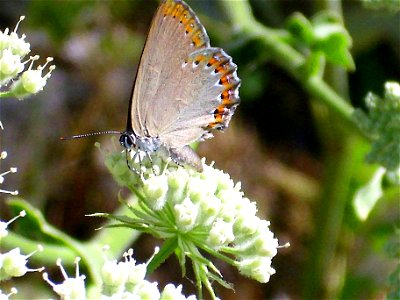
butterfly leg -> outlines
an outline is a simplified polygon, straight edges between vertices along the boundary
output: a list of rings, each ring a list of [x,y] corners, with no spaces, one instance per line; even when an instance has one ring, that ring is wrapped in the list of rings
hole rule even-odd
[[[128,158],[128,150],[130,153],[130,150],[126,149],[126,162],[129,169],[131,171],[140,176],[140,172],[139,172],[134,168],[131,166]],[[135,160],[137,153],[137,151],[134,155],[133,160]]]
[[[154,168],[153,161],[148,151],[145,151],[145,153],[151,164],[151,167],[154,175],[157,175]]]

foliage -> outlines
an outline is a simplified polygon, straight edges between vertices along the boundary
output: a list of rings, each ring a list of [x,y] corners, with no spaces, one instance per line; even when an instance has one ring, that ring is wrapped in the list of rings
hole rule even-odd
[[[252,145],[247,136],[225,151],[232,154],[239,148],[240,155],[225,156],[229,164],[241,172],[243,165],[253,169],[239,174],[244,182],[257,181],[262,186],[275,185],[280,187],[266,193],[271,198],[257,203],[259,217],[255,215],[257,206],[245,197],[238,184],[234,185],[229,175],[210,166],[206,175],[164,164],[154,158],[151,167],[141,171],[142,178],[128,169],[119,149],[100,152],[115,181],[121,188],[119,199],[123,204],[112,213],[93,213],[97,211],[109,211],[110,207],[96,208],[105,184],[96,180],[105,176],[92,171],[87,148],[74,144],[70,153],[55,160],[48,154],[61,146],[51,147],[41,136],[50,129],[56,135],[68,129],[56,127],[66,123],[77,124],[76,130],[81,130],[92,120],[107,122],[108,117],[117,115],[105,103],[124,97],[121,88],[126,71],[122,55],[134,60],[140,59],[140,43],[145,37],[130,22],[153,12],[147,6],[137,1],[63,3],[62,9],[51,1],[24,3],[32,30],[27,36],[37,39],[35,46],[41,52],[54,52],[57,61],[62,67],[57,80],[48,80],[54,68],[49,57],[44,65],[34,68],[37,55],[26,58],[32,47],[16,29],[0,31],[0,105],[7,99],[24,99],[37,94],[43,99],[18,104],[25,105],[35,121],[21,126],[24,130],[23,155],[12,155],[14,161],[27,161],[32,165],[16,175],[17,167],[10,167],[0,175],[0,183],[4,188],[4,179],[19,177],[22,183],[18,188],[27,200],[15,198],[7,203],[14,216],[23,210],[27,215],[13,224],[13,231],[7,230],[8,222],[0,223],[1,246],[8,251],[0,254],[0,279],[5,280],[42,269],[29,269],[26,264],[49,267],[56,262],[64,278],[62,283],[56,284],[45,274],[44,279],[60,297],[70,297],[73,290],[77,297],[95,297],[104,283],[104,296],[128,297],[132,291],[141,297],[173,299],[187,299],[182,294],[182,286],[167,285],[163,292],[144,278],[146,272],[162,271],[169,256],[176,254],[184,277],[189,275],[186,262],[191,262],[199,295],[204,286],[213,298],[220,293],[213,281],[229,289],[233,287],[225,277],[220,260],[237,268],[241,274],[263,283],[277,270],[270,283],[259,288],[266,298],[284,294],[294,298],[376,298],[387,292],[387,299],[399,298],[399,265],[389,269],[381,261],[399,258],[398,234],[392,228],[399,225],[398,205],[400,178],[400,99],[398,71],[388,76],[377,63],[366,75],[368,86],[347,77],[347,73],[363,67],[357,58],[364,52],[381,50],[374,42],[383,35],[389,40],[397,20],[398,1],[364,1],[365,6],[375,8],[352,18],[341,12],[340,5],[353,5],[342,1],[321,1],[319,9],[308,4],[288,17],[292,4],[281,10],[275,1],[219,1],[206,15],[219,14],[221,18],[199,16],[214,38],[232,54],[242,77],[242,109],[251,111],[246,124],[261,115],[261,122],[269,127],[267,131],[281,135],[283,127],[298,137],[305,133],[299,129],[302,124],[279,120],[279,129],[269,125],[264,107],[282,102],[286,116],[295,111],[295,122],[303,120],[283,95],[295,95],[294,103],[309,97],[310,112],[307,116],[319,146],[308,153],[316,163],[309,169],[300,156],[296,156],[297,170],[288,158],[298,147],[276,148],[281,156],[272,164],[264,165],[265,157],[253,155]],[[62,227],[57,221],[65,213],[53,208],[71,190],[83,191],[82,185],[91,187],[90,193],[79,195],[61,206],[68,208],[65,223],[74,223],[80,205],[85,206],[85,213],[108,218],[100,230],[83,240],[79,234],[83,227],[80,223],[74,230]],[[165,242],[144,265],[138,264],[128,249],[133,244],[139,253],[145,248],[138,240],[141,232],[148,233]],[[48,97],[47,88],[53,100],[42,107],[62,107],[54,98],[61,99],[72,107],[37,131],[38,105]],[[381,7],[390,8],[380,12],[388,22],[390,30],[370,32],[360,37],[356,27],[383,28],[371,15]],[[82,163],[74,182],[60,190],[56,188],[71,161]],[[278,243],[267,222],[264,205],[270,210],[271,228],[277,228],[276,237],[290,240],[292,247],[279,253],[271,266],[271,259],[277,253]],[[383,269],[382,274],[364,274],[362,266],[371,262]],[[295,191],[307,184],[316,187],[308,198]],[[98,93],[90,97],[77,87],[94,85]],[[37,140],[36,147],[25,147],[26,134]],[[208,4],[200,1],[187,2],[205,12]],[[364,101],[353,92],[361,87],[368,93]],[[70,69],[75,70],[63,88],[58,87]],[[76,276],[68,276],[64,267],[76,266]],[[8,295],[3,291],[0,297],[13,298],[16,290],[12,289]],[[16,196],[18,192],[3,188],[0,192]],[[75,89],[78,95],[70,101],[68,92]],[[41,167],[50,164],[51,172],[45,173]],[[107,192],[106,200],[116,198],[114,193]],[[45,191],[52,189],[57,196],[50,197]],[[378,86],[384,86],[384,93],[373,90]],[[8,153],[2,150],[0,158],[4,161]],[[111,246],[106,255],[102,249],[105,245]],[[310,169],[323,170],[309,176]],[[257,194],[258,188],[243,189]],[[384,276],[388,289],[380,285]],[[281,202],[280,195],[291,195]],[[20,137],[10,130],[19,142]],[[38,242],[44,250],[38,251]],[[32,130],[25,134],[26,126]],[[290,230],[281,229],[294,225]],[[123,255],[125,260],[116,262]],[[269,147],[273,144],[266,138]],[[137,273],[128,275],[134,269]]]

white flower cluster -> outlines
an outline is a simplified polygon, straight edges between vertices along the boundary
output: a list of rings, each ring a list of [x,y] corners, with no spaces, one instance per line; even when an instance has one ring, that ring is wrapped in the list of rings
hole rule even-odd
[[[192,295],[187,298],[182,294],[182,286],[175,287],[173,284],[168,284],[160,294],[160,292],[157,286],[157,282],[150,282],[144,279],[147,271],[147,263],[137,264],[133,257],[133,250],[129,249],[124,255],[125,261],[118,262],[114,260],[111,261],[107,260],[103,266],[102,270],[103,286],[103,294],[102,299],[134,299],[165,300],[169,299],[190,300],[196,299],[196,297]],[[159,251],[157,247],[155,253],[155,254]]]
[[[27,255],[22,255],[19,248],[15,248],[5,253],[0,253],[0,282],[7,280],[13,277],[19,277],[23,276],[28,272],[34,272],[38,271],[40,272],[45,268],[31,269],[26,266],[28,258],[38,251],[43,251],[43,247],[40,245],[38,245],[38,249]],[[8,222],[0,221],[0,241],[8,235],[8,231],[7,229],[10,224],[17,219],[26,215],[25,211],[21,211],[18,216],[15,217]],[[10,296],[17,293],[17,289],[12,287],[10,293],[6,294],[0,290],[0,299],[9,299]]]
[[[17,168],[15,167],[11,167],[9,170],[2,173],[0,173],[0,184],[3,184],[4,180],[5,182],[5,178],[4,176],[10,173],[15,173],[17,172]],[[0,193],[15,195],[18,195],[18,191],[16,190],[12,191],[1,189],[0,188]],[[4,159],[7,157],[7,153],[6,151],[2,151],[0,154],[0,160]],[[1,232],[1,227],[0,226],[0,230]],[[1,233],[0,234],[0,239],[1,237]]]
[[[124,254],[125,260],[120,262],[106,259],[101,271],[103,283],[101,295],[95,298],[106,300],[137,299],[160,300],[195,300],[196,296],[185,297],[182,293],[182,286],[177,287],[172,284],[168,284],[160,294],[158,287],[156,282],[150,282],[145,279],[147,268],[147,264],[137,264],[133,257],[133,250],[131,249]],[[63,282],[59,284],[55,284],[49,280],[47,273],[43,273],[44,280],[50,284],[55,292],[63,299],[78,299],[82,300],[87,299],[85,284],[85,276],[79,274],[79,258],[75,259],[76,269],[75,277],[69,277],[61,264],[61,260],[57,260],[57,264],[60,268],[64,278]]]
[[[204,170],[201,174],[188,168],[172,166],[167,168],[159,175],[154,175],[154,169],[159,170],[164,169],[155,163],[156,159],[153,159],[153,167],[146,170],[140,178],[128,169],[122,154],[108,154],[105,162],[118,183],[136,191],[140,196],[138,202],[132,204],[132,210],[134,217],[129,216],[135,224],[142,223],[142,228],[138,225],[136,229],[151,233],[157,237],[165,239],[178,239],[181,253],[191,253],[191,258],[201,256],[200,252],[193,253],[192,249],[201,249],[237,267],[240,273],[263,283],[268,282],[271,275],[276,272],[271,266],[271,260],[277,253],[279,246],[278,241],[270,230],[268,221],[262,220],[256,216],[257,209],[256,204],[244,196],[239,183],[235,185],[230,176],[222,171],[203,163]],[[218,274],[212,263],[208,263],[206,269],[210,268]]]
[[[185,297],[182,293],[182,286],[175,286],[169,283],[161,293],[156,283],[152,283],[146,280],[147,264],[137,264],[133,257],[133,250],[131,249],[124,254],[125,260],[121,262],[106,259],[101,271],[103,282],[102,293],[95,296],[95,299],[101,299],[105,300],[110,299],[137,299],[160,300],[195,300],[196,296]],[[79,273],[79,265],[80,257],[75,259],[76,271],[74,276],[70,278],[62,265],[60,258],[56,263],[60,269],[64,278],[63,282],[56,284],[49,280],[47,273],[43,273],[43,279],[52,286],[54,292],[58,294],[61,299],[68,300],[78,299],[81,300],[87,299],[87,288],[85,285],[86,276]],[[13,277],[19,277],[23,276],[28,272],[42,272],[44,268],[31,269],[27,267],[28,259],[38,251],[43,251],[43,247],[38,245],[37,250],[27,255],[21,254],[20,248],[15,248],[5,253],[0,253],[0,283]],[[8,226],[17,219],[26,215],[25,211],[21,211],[19,215],[7,222],[0,221],[0,241],[8,235]],[[8,300],[13,295],[17,293],[17,289],[13,286],[8,294],[0,290],[0,300]]]
[[[20,22],[25,19],[23,15],[12,32],[7,27],[4,31],[0,31],[0,97],[15,97],[21,100],[42,90],[55,67],[54,65],[49,66],[48,71],[44,76],[42,72],[53,59],[54,58],[48,57],[44,66],[39,65],[36,69],[32,69],[34,62],[39,59],[39,55],[31,56],[23,62],[24,57],[30,52],[30,44],[25,41],[26,36],[24,35],[18,36],[17,31]],[[29,67],[25,71],[25,67],[29,62]]]
[[[268,282],[270,276],[276,272],[271,266],[271,259],[277,254],[278,242],[269,228],[269,222],[260,219],[255,215],[257,211],[256,204],[244,196],[239,183],[235,185],[229,175],[210,166],[204,165],[204,173],[198,173],[184,168],[170,169],[160,176],[153,176],[143,181],[144,202],[152,209],[166,216],[172,211],[174,225],[177,229],[176,235],[181,234],[190,239],[201,248],[205,245],[214,250],[235,255],[236,259],[235,265],[242,274],[262,282]]]
[[[47,273],[43,273],[43,279],[52,286],[54,292],[58,294],[62,299],[86,299],[86,292],[85,285],[84,281],[86,277],[79,274],[79,263],[80,259],[79,257],[75,259],[76,268],[76,272],[75,277],[68,277],[66,272],[61,263],[61,259],[57,259],[56,265],[59,267],[64,278],[63,282],[59,284],[56,284],[49,280]]]

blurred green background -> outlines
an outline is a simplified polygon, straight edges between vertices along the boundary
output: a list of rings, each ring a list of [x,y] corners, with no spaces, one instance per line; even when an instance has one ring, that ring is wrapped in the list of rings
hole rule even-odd
[[[6,188],[19,190],[21,196],[43,212],[49,222],[78,239],[87,240],[102,221],[84,216],[96,212],[111,212],[118,206],[117,195],[120,190],[104,166],[102,153],[93,146],[96,140],[104,147],[110,147],[117,142],[106,136],[63,142],[59,141],[60,136],[114,129],[125,130],[129,97],[133,80],[151,19],[158,5],[157,1],[123,1],[0,1],[0,29],[13,28],[21,15],[27,16],[17,32],[26,34],[33,53],[40,55],[43,63],[46,56],[54,56],[57,68],[42,93],[23,101],[1,100],[0,118],[5,128],[1,135],[2,150],[7,150],[9,157],[2,164],[2,169],[17,166],[19,172],[7,177]],[[212,46],[224,48],[238,66],[238,76],[243,80],[240,92],[242,101],[228,129],[214,138],[199,145],[198,152],[230,174],[235,181],[241,181],[247,197],[257,202],[260,217],[271,221],[271,227],[282,244],[290,241],[291,247],[280,251],[273,261],[276,273],[268,284],[260,284],[239,275],[236,270],[217,263],[226,280],[235,284],[236,294],[218,287],[217,294],[223,299],[301,299],[310,287],[310,273],[314,272],[313,247],[322,239],[329,239],[329,232],[319,230],[321,215],[327,215],[322,204],[324,195],[337,192],[334,187],[329,192],[325,183],[342,172],[336,167],[337,174],[329,174],[336,153],[340,152],[342,139],[352,134],[348,131],[336,131],[334,123],[328,138],[329,130],[320,127],[315,107],[301,85],[282,69],[258,40],[241,35],[229,23],[218,1],[188,1],[209,33]],[[399,225],[399,202],[397,193],[379,202],[365,223],[356,219],[348,200],[340,212],[331,212],[338,216],[338,237],[328,264],[322,275],[323,295],[334,295],[339,298],[382,299],[387,289],[389,274],[395,270],[395,264],[387,252],[387,244],[394,235],[394,228]],[[354,106],[362,107],[364,97],[369,90],[381,96],[386,80],[400,81],[400,31],[399,14],[382,9],[368,8],[359,1],[343,1],[343,21],[353,40],[352,54],[356,65],[355,71],[341,79],[349,85],[346,91]],[[278,29],[283,28],[288,17],[297,11],[309,17],[324,8],[324,1],[268,1],[256,0],[250,2],[257,19],[266,26]],[[160,242],[143,235],[134,246],[136,259],[145,261]],[[161,282],[181,282],[180,274],[171,274],[171,268],[176,268],[176,261],[171,260],[151,277]],[[31,274],[13,284],[36,285],[42,281],[39,274]],[[11,217],[2,198],[0,204],[2,219]],[[186,291],[194,293],[194,286],[186,277],[183,281]],[[365,147],[355,142],[351,152],[365,152]],[[337,147],[326,151],[326,137]],[[51,277],[57,279],[58,272],[55,267]],[[349,191],[355,183],[349,181]],[[362,181],[361,167],[358,172]]]

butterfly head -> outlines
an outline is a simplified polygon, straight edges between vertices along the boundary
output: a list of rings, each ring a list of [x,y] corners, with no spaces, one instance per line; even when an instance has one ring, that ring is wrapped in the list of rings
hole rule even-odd
[[[121,134],[119,141],[122,146],[126,149],[130,149],[133,148],[147,152],[152,153],[157,151],[160,147],[162,143],[160,139],[157,137],[143,136],[145,137],[138,136],[134,133],[129,131],[126,131]]]
[[[137,138],[136,137],[133,133],[129,132],[123,132],[120,137],[119,140],[120,143],[122,147],[123,147],[126,149],[136,148],[136,142]]]

